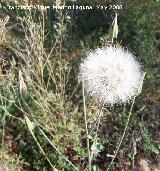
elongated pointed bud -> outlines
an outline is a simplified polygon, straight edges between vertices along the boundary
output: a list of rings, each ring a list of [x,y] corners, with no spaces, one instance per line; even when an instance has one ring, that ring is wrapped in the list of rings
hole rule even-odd
[[[112,39],[115,38],[117,38],[118,33],[118,29],[117,18],[117,12],[114,20],[113,23],[112,37]]]
[[[21,96],[25,96],[27,89],[26,84],[25,86],[24,80],[22,76],[21,70],[19,70],[19,92]]]

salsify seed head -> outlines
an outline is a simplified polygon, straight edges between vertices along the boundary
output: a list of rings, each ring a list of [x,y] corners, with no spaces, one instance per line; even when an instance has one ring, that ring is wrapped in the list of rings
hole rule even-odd
[[[136,61],[134,55],[126,50],[122,48],[116,48],[111,46],[107,46],[109,47],[100,48],[88,53],[87,57],[85,58],[81,64],[80,68],[80,72],[81,78],[84,84],[85,89],[89,95],[97,97],[98,99],[104,103],[108,103],[110,105],[125,103],[129,101],[140,92],[140,88],[142,83],[143,78],[143,74],[141,70],[140,64]]]

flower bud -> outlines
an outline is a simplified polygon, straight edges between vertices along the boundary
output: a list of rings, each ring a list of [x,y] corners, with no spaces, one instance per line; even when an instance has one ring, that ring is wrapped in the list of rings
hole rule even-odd
[[[25,86],[24,80],[22,76],[21,70],[19,70],[19,92],[21,96],[25,96],[27,89],[26,84]]]

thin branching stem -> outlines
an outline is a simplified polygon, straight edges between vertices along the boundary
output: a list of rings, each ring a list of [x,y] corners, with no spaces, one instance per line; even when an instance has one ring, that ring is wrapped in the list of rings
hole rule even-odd
[[[85,127],[86,135],[87,144],[88,158],[88,171],[91,171],[91,155],[90,150],[89,135],[88,127],[87,114],[86,107],[85,96],[84,85],[84,81],[82,81],[82,86],[83,96],[83,100],[84,114]]]
[[[102,111],[104,104],[105,103],[101,103],[99,108],[96,120],[94,124],[91,129],[90,133],[92,133],[96,126],[97,125],[99,125],[99,123],[97,122],[99,122],[101,117]],[[99,127],[100,126],[98,126],[98,127]]]

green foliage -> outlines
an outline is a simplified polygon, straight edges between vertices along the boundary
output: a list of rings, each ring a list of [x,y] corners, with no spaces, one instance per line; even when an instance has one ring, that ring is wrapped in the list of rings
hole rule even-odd
[[[125,10],[120,13],[119,18],[119,27],[120,31],[119,36],[119,41],[123,40],[122,41],[122,45],[123,44],[126,46],[140,57],[140,59],[146,67],[150,64],[151,64],[155,54],[156,50],[155,30],[158,26],[158,23],[156,18],[158,14],[159,3],[157,0],[156,2],[152,0],[148,1],[146,0],[146,1],[139,3],[139,1],[136,1],[132,3],[130,1],[126,1],[124,2]]]
[[[143,145],[145,150],[148,151],[152,152],[158,155],[159,155],[160,151],[160,149],[157,148],[159,147],[155,144],[151,134],[149,132],[144,126],[142,123],[141,127],[142,137],[144,141],[144,144]]]

